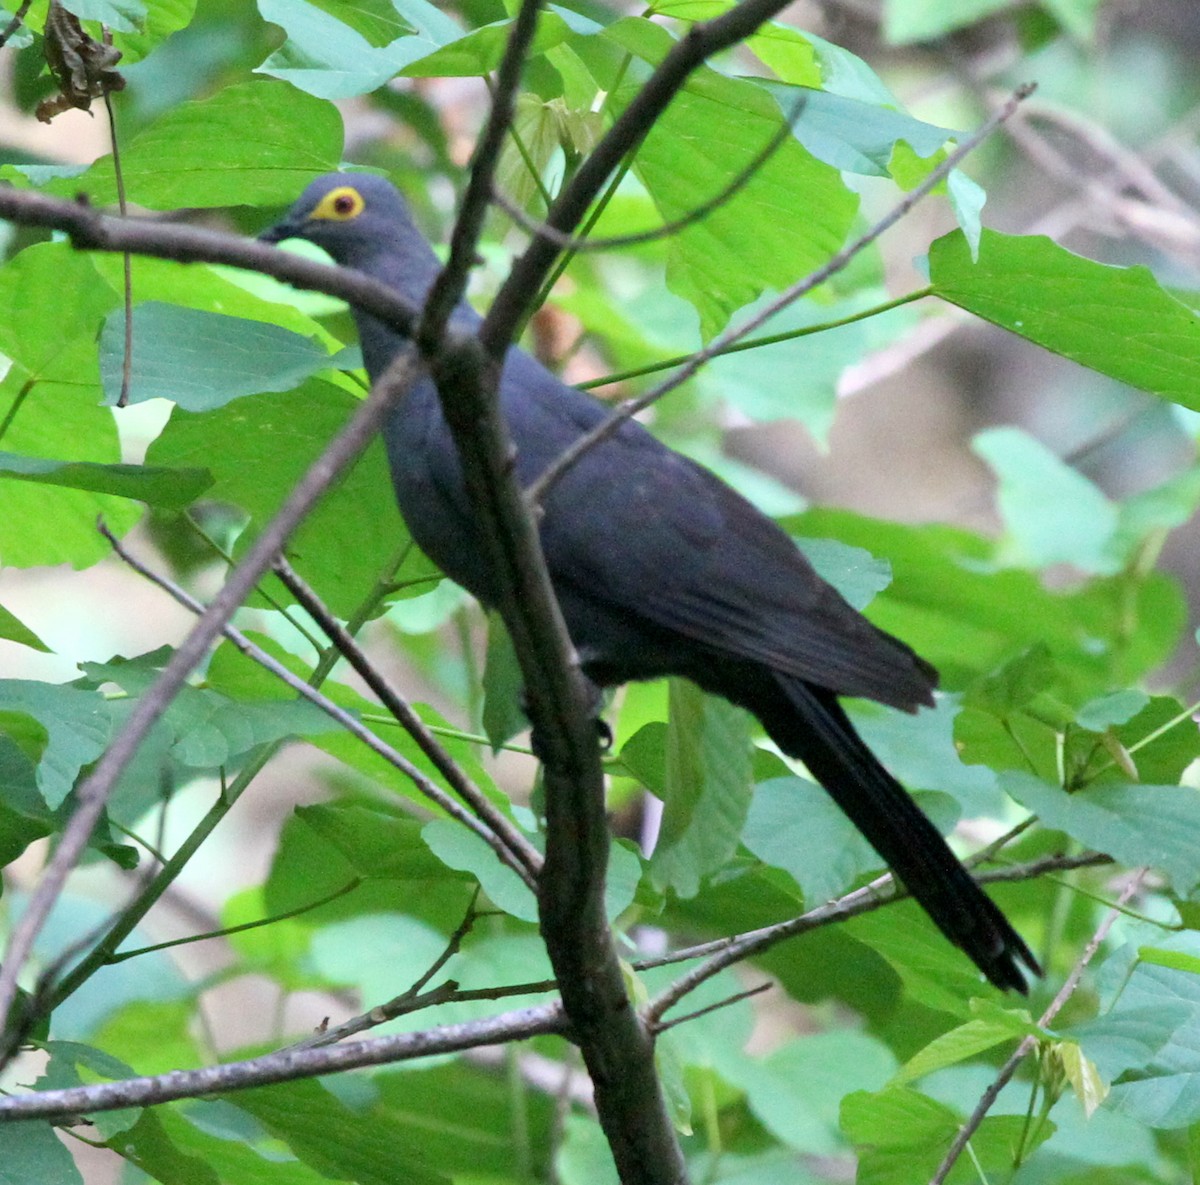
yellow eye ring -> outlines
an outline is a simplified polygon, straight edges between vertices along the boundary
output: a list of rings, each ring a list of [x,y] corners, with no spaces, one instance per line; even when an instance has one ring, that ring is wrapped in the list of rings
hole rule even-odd
[[[365,207],[365,202],[358,190],[351,186],[340,186],[327,193],[312,211],[310,218],[334,221],[349,221],[360,215]]]

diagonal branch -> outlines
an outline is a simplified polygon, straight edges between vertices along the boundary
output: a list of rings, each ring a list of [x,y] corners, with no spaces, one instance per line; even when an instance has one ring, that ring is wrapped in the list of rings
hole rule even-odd
[[[704,962],[683,975],[654,998],[642,1011],[647,1023],[658,1024],[667,1011],[704,982],[737,963],[760,954],[780,942],[807,932],[869,912],[909,896],[890,873],[886,873],[864,886],[795,918],[727,938],[719,939],[661,957],[639,961],[635,966],[639,970],[694,958],[706,958]],[[1111,863],[1110,857],[1092,852],[1071,856],[1050,856],[1011,868],[998,869],[975,877],[980,884],[1032,879],[1047,872]]]
[[[1009,1082],[1024,1059],[1037,1046],[1037,1037],[1029,1036],[1024,1038],[982,1095],[978,1104],[960,1129],[929,1184],[942,1185],[996,1100],[1003,1087]],[[1038,1021],[1039,1029],[1048,1027],[1076,990],[1083,972],[1099,949],[1112,926],[1121,915],[1126,902],[1141,888],[1147,869],[1141,867],[1128,881],[1115,904],[1104,918],[1055,997]]]
[[[226,623],[220,631],[240,652],[261,666],[321,711],[407,777],[418,791],[448,815],[477,835],[492,848],[500,860],[516,872],[530,889],[536,892],[536,881],[526,862],[531,856],[538,857],[536,850],[483,797],[468,781],[467,788],[475,793],[467,800],[478,815],[479,799],[486,805],[488,817],[481,820],[468,812],[403,755],[378,737],[351,713],[289,670],[235,627]],[[164,591],[185,608],[200,616],[206,611],[204,605],[174,583],[136,559],[103,524],[101,530],[121,560]],[[504,825],[504,834],[494,831],[490,825],[494,817]]]
[[[388,711],[409,734],[459,796],[502,842],[523,868],[516,869],[532,888],[542,863],[541,854],[466,775],[408,703],[369,659],[349,632],[337,621],[312,590],[299,576],[285,559],[279,557],[274,564],[275,572],[297,601],[317,623],[333,645],[363,679]]]
[[[548,213],[546,226],[567,235],[575,228],[613,170],[626,155],[635,151],[663,111],[684,85],[691,72],[712,55],[738,43],[787,6],[788,0],[745,0],[711,21],[694,24],[669,52],[580,167]],[[499,290],[480,332],[485,350],[494,358],[502,357],[528,307],[531,296],[539,291],[559,251],[558,245],[540,233],[535,236]]]
[[[139,701],[127,721],[77,791],[77,805],[27,907],[10,935],[0,972],[0,1018],[8,1015],[16,996],[17,978],[68,876],[84,852],[115,783],[147,735],[226,624],[265,573],[294,530],[337,476],[357,458],[379,429],[390,407],[419,378],[423,368],[412,352],[402,353],[341,431],[306,472],[169,661],[149,691]]]
[[[616,432],[622,423],[686,381],[711,359],[725,353],[783,309],[821,285],[844,268],[860,253],[903,217],[948,176],[958,163],[1014,114],[1019,105],[1033,90],[1032,84],[1016,88],[1006,104],[942,161],[920,184],[907,194],[882,218],[818,269],[791,286],[746,321],[725,331],[687,359],[677,372],[641,396],[624,402],[610,416],[563,451],[527,489],[527,497],[532,505],[538,505],[555,482],[588,451]]]

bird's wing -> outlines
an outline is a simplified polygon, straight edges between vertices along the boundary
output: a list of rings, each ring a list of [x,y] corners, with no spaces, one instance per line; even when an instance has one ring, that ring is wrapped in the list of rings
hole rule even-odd
[[[816,573],[784,531],[714,475],[660,443],[639,425],[630,423],[588,453],[549,492],[542,527],[543,546],[555,585],[569,587],[576,598],[588,598],[732,656],[749,659],[841,694],[862,695],[909,709],[928,701],[937,676],[903,644],[874,627]],[[608,414],[590,399],[554,380],[555,392],[534,400],[523,399],[514,424],[522,481],[529,482],[567,442]]]

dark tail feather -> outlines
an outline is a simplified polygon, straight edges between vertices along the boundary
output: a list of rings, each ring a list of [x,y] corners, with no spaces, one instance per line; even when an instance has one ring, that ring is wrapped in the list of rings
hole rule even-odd
[[[962,949],[997,988],[1028,991],[1021,963],[1035,974],[1042,974],[1035,957],[995,904],[986,896],[902,786],[887,772],[861,740],[833,694],[785,676],[775,676],[787,700],[774,696],[770,710],[758,713],[768,732],[786,753],[801,759],[949,940]]]

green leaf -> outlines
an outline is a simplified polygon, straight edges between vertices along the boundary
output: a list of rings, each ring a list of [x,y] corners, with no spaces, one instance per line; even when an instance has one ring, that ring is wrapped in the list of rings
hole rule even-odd
[[[811,37],[793,26],[775,20],[762,25],[744,44],[767,65],[783,83],[814,88],[821,86],[823,72],[818,62],[817,50]]]
[[[835,1155],[845,1147],[838,1130],[838,1107],[843,1095],[853,1091],[879,1089],[895,1070],[895,1058],[881,1041],[864,1033],[849,1031],[812,1033],[786,1044],[759,1061],[743,1060],[739,1066],[729,1059],[721,1062],[721,1075],[746,1092],[748,1105],[762,1124],[778,1139],[794,1149],[816,1156]]]
[[[837,169],[868,176],[888,176],[896,143],[905,142],[921,159],[933,156],[958,132],[920,121],[893,107],[869,103],[816,89],[793,87],[765,80],[759,82],[776,100],[784,117],[790,117],[797,104],[802,104],[792,126],[795,137],[813,157]]]
[[[108,1147],[151,1177],[164,1185],[222,1185],[216,1169],[200,1156],[188,1154],[172,1141],[156,1111],[147,1109],[142,1111],[136,1124],[126,1131],[108,1140]]]
[[[405,65],[400,72],[407,77],[471,77],[488,75],[499,66],[511,32],[513,20],[503,20],[484,25]],[[539,15],[536,30],[527,55],[527,61],[547,52],[573,35],[590,35],[601,31],[601,25],[585,16],[565,8],[543,10]]]
[[[259,72],[287,81],[303,91],[323,99],[345,99],[377,89],[411,63],[462,36],[462,32],[452,20],[433,5],[420,0],[405,0],[395,8],[408,31],[379,47],[363,36],[365,31],[377,36],[383,31],[377,23],[360,32],[361,21],[349,22],[302,0],[258,0],[262,18],[284,28],[287,40],[258,67]],[[340,17],[344,6],[336,6]]]
[[[51,653],[50,648],[31,630],[10,611],[0,604],[0,638],[46,653]]]
[[[1001,785],[1014,798],[1038,817],[1044,826],[1065,832],[1081,843],[1113,856],[1119,862],[1129,866],[1150,865],[1166,873],[1175,892],[1185,895],[1200,882],[1200,817],[1196,810],[1196,793],[1191,787],[1112,783],[1103,783],[1072,794],[1028,774],[1013,770],[1000,774]]]
[[[1100,1027],[1094,1039],[1083,1025],[1069,1031],[1106,1076],[1123,1075],[1113,1086],[1106,1105],[1152,1128],[1180,1128],[1200,1121],[1200,1019],[1200,975],[1148,962],[1113,958],[1110,962],[1123,964],[1112,970],[1120,984],[1119,1000],[1109,1015],[1090,1023]],[[1200,956],[1200,936],[1193,931],[1156,938],[1154,946],[1162,950]],[[1107,1033],[1105,1019],[1117,1026],[1119,1016],[1124,1019],[1124,1026]]]
[[[215,769],[225,766],[259,746],[290,737],[313,736],[340,728],[339,724],[306,699],[251,702],[237,701],[210,689],[184,686],[163,713],[161,723],[169,734],[169,756],[190,769]],[[131,659],[117,657],[106,663],[81,663],[80,668],[98,686],[111,681],[135,698],[150,690],[170,656],[168,647]]]
[[[749,726],[748,714],[723,700],[708,696],[691,683],[673,679],[670,684],[670,722],[667,735],[663,817],[658,842],[651,860],[651,872],[657,886],[670,887],[684,898],[697,893],[702,879],[723,865],[735,851],[751,798]]]
[[[182,30],[191,23],[196,7],[196,0],[153,0],[147,5],[141,5],[144,14],[133,31],[114,31],[113,43],[123,54],[119,67],[123,69],[145,58],[172,34]],[[69,6],[78,11],[78,6],[73,3]]]
[[[861,611],[892,582],[891,568],[887,561],[874,556],[864,549],[848,545],[835,539],[803,538],[794,540],[821,578],[831,583],[852,606]]]
[[[19,712],[34,718],[45,730],[47,738],[46,748],[37,764],[37,786],[48,806],[55,810],[63,802],[84,765],[96,759],[105,748],[110,738],[112,722],[103,697],[94,692],[28,680],[0,680],[0,712]]]
[[[190,411],[201,412],[218,408],[235,399],[255,393],[289,391],[315,372],[338,367],[339,361],[310,339],[265,322],[205,312],[157,302],[145,302],[134,307],[133,320],[134,333],[128,399],[130,404],[163,397]],[[114,405],[121,390],[125,349],[125,313],[119,310],[106,319],[100,342],[100,366],[107,402]]]
[[[15,721],[28,722],[31,727],[37,727],[29,717],[0,712],[0,867],[7,865],[20,856],[30,844],[54,831],[57,823],[37,787],[35,760],[26,755],[11,734]]]
[[[830,537],[865,548],[892,563],[893,581],[869,606],[871,621],[904,640],[941,671],[943,686],[952,689],[990,671],[1038,642],[1050,650],[1058,677],[1080,702],[1122,685],[1131,684],[1164,661],[1174,648],[1182,625],[1182,603],[1174,583],[1160,574],[1134,579],[1128,575],[1094,581],[1073,591],[1049,591],[1035,574],[995,568],[992,543],[966,531],[929,525],[913,528],[867,519],[843,511],[811,510],[782,523],[792,534]]]
[[[847,934],[863,943],[885,960],[899,977],[908,998],[919,1003],[922,1008],[965,1019],[970,1015],[973,1003],[981,998],[1000,998],[997,990],[988,986],[970,960],[948,941],[915,903],[905,901],[881,911],[876,911],[854,918],[846,927]]]
[[[942,1034],[923,1048],[906,1063],[891,1080],[890,1086],[902,1086],[933,1072],[972,1058],[1000,1044],[1024,1037],[1029,1030],[1027,1016],[1023,1022],[1015,1013],[1004,1016],[977,1017]]]
[[[295,391],[241,399],[203,415],[175,409],[165,429],[147,452],[147,463],[171,466],[207,466],[215,479],[207,496],[239,507],[251,517],[249,527],[238,539],[236,551],[240,555],[358,404],[347,391],[319,379],[311,379]],[[325,497],[292,538],[287,553],[303,578],[317,590],[335,614],[345,619],[353,613],[408,537],[395,506],[381,443],[376,441]],[[289,604],[291,596],[273,584],[277,597]]]
[[[972,449],[989,464],[999,478],[998,503],[1011,539],[1010,555],[1002,548],[999,558],[1020,566],[1043,567],[1064,562],[1089,573],[1110,574],[1120,569],[1119,561],[1110,553],[1119,518],[1118,508],[1089,480],[1068,465],[1029,434],[1018,428],[1005,427],[986,430],[973,438]]]
[[[353,867],[364,877],[410,880],[435,879],[443,873],[444,865],[431,852],[421,835],[422,824],[415,819],[352,803],[315,804],[296,808],[296,813],[312,830],[338,848]]]
[[[858,1185],[915,1185],[929,1180],[958,1128],[959,1120],[953,1110],[908,1088],[891,1088],[875,1094],[860,1091],[846,1096],[841,1102],[841,1127],[856,1147],[858,1155]]]
[[[248,1113],[284,1143],[296,1157],[325,1176],[352,1180],[361,1185],[395,1185],[398,1175],[408,1185],[449,1185],[448,1179],[427,1167],[421,1136],[397,1116],[389,1115],[377,1106],[360,1109],[349,1107],[316,1081],[282,1083],[272,1087],[243,1091],[229,1096],[229,1103]]]
[[[667,286],[696,307],[705,339],[721,329],[733,311],[757,298],[766,288],[784,288],[824,262],[840,247],[857,207],[857,198],[846,188],[836,170],[814,159],[795,140],[784,143],[735,197],[701,221],[673,236],[668,244]],[[779,106],[751,82],[726,77],[702,66],[652,129],[636,155],[633,167],[666,222],[677,219],[718,194],[755,156],[780,126]],[[654,65],[669,51],[672,41],[666,29],[628,18],[607,28],[603,36]],[[637,88],[624,86],[613,98],[618,111],[631,101]],[[780,211],[804,210],[804,217],[780,216]]]
[[[314,933],[309,958],[312,968],[329,983],[353,986],[367,1007],[382,1003],[406,991],[425,974],[446,952],[448,938],[425,922],[402,914],[366,914],[335,922],[325,922]]]
[[[1092,701],[1081,708],[1077,716],[1077,722],[1081,727],[1101,733],[1113,725],[1124,724],[1146,708],[1150,701],[1143,691],[1128,689],[1109,694]]]
[[[1101,1078],[1094,1064],[1084,1056],[1079,1046],[1073,1042],[1064,1042],[1054,1046],[1054,1052],[1062,1064],[1063,1071],[1087,1117],[1090,1118],[1103,1102],[1108,1092],[1108,1086]]]
[[[819,440],[826,440],[834,418],[837,400],[837,387],[845,369],[868,353],[893,343],[916,325],[916,315],[911,308],[901,307],[852,323],[717,357],[703,371],[698,381],[703,390],[730,403],[756,421],[768,422],[783,418],[801,421]],[[799,300],[767,321],[755,336],[781,334],[831,323],[869,308],[883,298],[873,289],[831,304]],[[750,316],[765,300],[744,310]]]
[[[756,857],[789,873],[798,884],[808,905],[815,906],[840,895],[862,874],[880,867],[879,857],[825,790],[804,778],[789,776],[769,780],[756,785],[741,840]]]
[[[0,1185],[28,1185],[35,1181],[40,1185],[85,1185],[83,1180],[68,1149],[58,1138],[54,1127],[46,1120],[9,1123],[0,1125]]]
[[[555,1151],[555,1177],[564,1185],[621,1185],[603,1129],[596,1120],[588,1116],[572,1113],[566,1117],[562,1139]]]
[[[480,837],[459,823],[446,819],[436,819],[425,825],[422,831],[422,838],[437,858],[450,868],[470,873],[477,879],[486,895],[497,907],[522,920],[536,922],[538,917],[537,900],[529,889],[510,867],[501,863],[493,849]]]
[[[1186,1004],[1169,1002],[1164,999],[1151,1006],[1130,1006],[1131,1000],[1123,1000],[1108,1013],[1070,1027],[1062,1034],[1078,1044],[1104,1077],[1110,1081],[1131,1071],[1142,1069],[1163,1050],[1181,1028],[1196,1018]],[[1200,971],[1200,961],[1181,952],[1153,951],[1154,955],[1173,956],[1189,960],[1197,966],[1175,969],[1189,971],[1193,977]],[[1139,960],[1146,963],[1158,962],[1148,957],[1152,948],[1141,947],[1138,952]],[[1171,966],[1169,958],[1165,958],[1158,966]]]
[[[246,1113],[237,1111],[223,1102],[209,1099],[202,1102],[144,1112],[144,1116],[153,1116],[161,1125],[165,1135],[179,1152],[210,1167],[221,1184],[236,1182],[240,1185],[327,1185],[329,1178],[288,1155],[281,1154],[278,1142]],[[135,1142],[130,1157],[135,1163],[142,1150],[140,1125],[130,1132]],[[177,1182],[170,1178],[163,1178],[171,1185],[192,1185],[192,1179],[184,1176]],[[156,1141],[147,1154],[155,1157],[150,1163],[156,1167],[162,1163],[155,1155],[158,1150]],[[196,1185],[207,1185],[203,1177],[198,1177]]]
[[[132,1077],[134,1072],[128,1064],[91,1045],[73,1041],[53,1040],[45,1045],[51,1059],[34,1086],[40,1090],[72,1089],[84,1085],[85,1081],[100,1078],[115,1081]],[[142,1109],[133,1107],[98,1113],[92,1121],[103,1139],[107,1139],[126,1130],[135,1123]]]
[[[263,79],[231,85],[206,98],[174,106],[121,147],[122,168],[129,201],[153,210],[193,207],[288,204],[314,176],[338,168],[342,146],[342,119],[332,104],[307,96],[284,83]],[[69,197],[82,193],[95,205],[115,204],[116,192],[111,159],[105,156],[80,176],[48,183],[44,191]]]
[[[935,39],[1007,7],[1006,0],[886,0],[884,11],[884,30],[887,40],[895,45]]]
[[[391,0],[356,0],[352,3],[346,3],[342,0],[310,0],[311,6],[336,16],[343,23],[362,35],[374,47],[386,46],[397,38],[414,32],[414,27],[404,20]]]
[[[122,497],[169,509],[183,509],[202,494],[213,482],[205,469],[172,469],[123,464],[99,464],[88,462],[63,462],[0,451],[0,477]]]
[[[116,293],[102,282],[90,260],[63,242],[36,244],[20,252],[0,270],[0,351],[13,362],[0,384],[0,406],[6,409],[1,445],[11,454],[113,465],[122,459],[112,411],[98,406],[99,384],[94,342],[102,316],[117,303]],[[121,536],[139,517],[140,509],[117,497],[39,483],[5,483],[4,512],[0,517],[0,563],[17,567],[66,563],[81,569],[109,554],[111,548],[94,527],[99,516]]]
[[[528,1143],[524,1147],[512,1136],[512,1088],[506,1076],[484,1067],[474,1067],[461,1059],[451,1064],[430,1068],[392,1070],[374,1074],[371,1083],[378,1096],[378,1109],[387,1123],[399,1126],[433,1167],[454,1177],[456,1181],[518,1182],[524,1179],[548,1180],[544,1167],[557,1138],[554,1096],[542,1091],[526,1091],[522,1100],[523,1119],[528,1125]]]
[[[983,231],[981,216],[987,197],[986,191],[960,169],[954,168],[946,178],[946,190],[956,220],[966,240],[973,264],[977,261]]]
[[[484,697],[482,720],[484,730],[496,753],[508,741],[528,726],[521,699],[524,681],[509,634],[498,613],[489,612],[487,616],[488,625],[487,650],[482,682]]]
[[[1121,268],[1097,263],[1067,251],[1043,236],[1009,236],[985,230],[976,264],[960,231],[938,239],[930,249],[930,275],[935,292],[944,299],[1044,347],[1106,375],[1194,410],[1200,407],[1200,321],[1194,311],[1165,291],[1146,267]]]
[[[854,1143],[859,1155],[857,1185],[926,1185],[945,1154],[962,1121],[954,1110],[909,1088],[892,1087],[873,1095],[861,1091],[842,1100],[841,1126]],[[1029,1134],[1024,1115],[1005,1115],[986,1118],[971,1139],[972,1159],[961,1161],[949,1180],[958,1183],[1007,1180],[1012,1173],[1013,1149],[1019,1147],[1028,1155],[1053,1134],[1055,1124],[1049,1121],[1038,1124],[1036,1134]]]
[[[66,7],[81,20],[101,22],[111,27],[114,31],[127,32],[133,31],[143,26],[147,17],[147,4],[141,0],[72,0]]]

